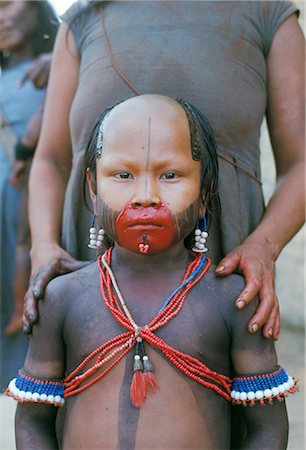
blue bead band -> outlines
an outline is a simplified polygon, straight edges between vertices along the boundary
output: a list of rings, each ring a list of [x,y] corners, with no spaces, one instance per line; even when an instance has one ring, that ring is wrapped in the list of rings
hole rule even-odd
[[[65,403],[64,396],[64,386],[62,381],[38,379],[30,376],[21,369],[18,373],[17,377],[10,382],[8,387],[5,392],[9,396],[13,397],[15,400],[23,402],[40,402],[54,405],[55,406],[61,406]]]
[[[278,369],[272,373],[253,376],[241,377],[237,377],[233,379],[231,395],[234,403],[259,401],[262,403],[265,399],[270,400],[275,397],[280,400],[280,396],[285,396],[287,392],[294,392],[297,387],[295,382],[292,377],[289,376],[282,367],[278,367]]]
[[[164,302],[160,309],[159,308],[158,314],[164,310],[170,302],[172,299],[177,293],[181,289],[197,277],[198,274],[200,273],[204,266],[206,261],[206,255],[204,254],[202,255],[201,256],[201,261],[199,265],[196,270],[192,272],[190,276],[175,289],[167,298]]]

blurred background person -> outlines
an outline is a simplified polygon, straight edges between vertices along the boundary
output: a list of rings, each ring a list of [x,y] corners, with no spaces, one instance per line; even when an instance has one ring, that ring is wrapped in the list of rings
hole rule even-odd
[[[38,74],[49,73],[41,67],[43,55],[52,50],[59,22],[56,15],[48,1],[18,1],[0,1],[0,114],[1,118],[0,137],[0,231],[1,235],[0,246],[0,290],[1,312],[1,387],[4,388],[7,382],[23,360],[28,342],[21,333],[23,300],[28,283],[30,271],[30,261],[29,256],[30,240],[27,205],[27,186],[29,169],[38,140],[45,96],[45,89],[39,90],[26,80],[30,77],[28,70],[36,71],[35,80]],[[46,82],[47,77],[39,83],[41,89]]]

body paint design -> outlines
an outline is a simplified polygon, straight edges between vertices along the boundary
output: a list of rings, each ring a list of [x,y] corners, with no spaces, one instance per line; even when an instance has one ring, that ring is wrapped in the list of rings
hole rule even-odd
[[[148,134],[147,147],[146,166],[146,170],[145,168],[146,173],[145,182],[145,194],[147,197],[148,183],[148,173],[150,160],[151,142],[151,118],[149,118],[148,121]]]
[[[134,221],[142,221],[137,228],[134,228],[134,233],[137,229],[138,242],[134,240],[133,251],[137,253],[152,254],[148,249],[146,253],[140,250],[139,244],[150,244],[148,237],[148,232],[150,228],[149,224],[153,219],[153,225],[157,223],[167,227],[168,245],[165,239],[163,241],[163,250],[178,242],[188,236],[193,230],[199,211],[200,199],[197,199],[184,210],[176,214],[172,214],[170,209],[162,204],[157,207],[137,207],[133,208],[129,202],[122,211],[115,211],[109,207],[102,199],[98,197],[97,209],[98,215],[102,218],[101,222],[105,231],[109,237],[120,245],[131,250],[130,245],[126,245],[129,233],[126,233],[127,222],[125,212],[128,207],[129,210],[128,219]],[[154,239],[160,238],[159,232],[162,227],[155,227]],[[162,208],[160,217],[158,210]],[[154,227],[151,227],[152,234]],[[119,231],[118,228],[118,221],[119,223]]]
[[[119,245],[124,247],[136,253],[153,254],[159,253],[170,247],[173,241],[177,241],[177,231],[172,216],[171,211],[163,204],[153,207],[135,207],[129,202],[119,215],[116,221],[116,232]]]
[[[117,450],[125,450],[127,449],[134,450],[136,445],[136,440],[139,420],[140,412],[140,408],[137,408],[132,405],[130,399],[131,368],[131,366],[133,363],[130,357],[126,357],[126,364],[123,381],[121,387],[119,397],[119,404],[118,427],[118,437]]]

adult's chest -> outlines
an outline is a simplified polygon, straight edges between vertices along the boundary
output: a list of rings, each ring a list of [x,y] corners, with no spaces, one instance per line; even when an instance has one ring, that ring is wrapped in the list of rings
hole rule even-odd
[[[217,136],[236,135],[235,141],[246,136],[254,125],[261,122],[265,107],[265,61],[254,30],[244,16],[232,7],[232,11],[228,10],[226,4],[221,8],[213,2],[188,2],[188,9],[185,2],[136,2],[132,4],[128,2],[120,2],[115,4],[111,3],[106,6],[104,12],[104,23],[113,56],[127,79],[142,93],[158,93],[175,98],[182,97],[194,104],[210,119]],[[101,18],[99,16],[94,23],[94,30],[89,37],[84,39],[81,56],[80,81],[72,112],[72,125],[76,135],[80,134],[83,128],[93,124],[97,115],[105,108],[116,102],[135,95],[114,69],[103,33]]]

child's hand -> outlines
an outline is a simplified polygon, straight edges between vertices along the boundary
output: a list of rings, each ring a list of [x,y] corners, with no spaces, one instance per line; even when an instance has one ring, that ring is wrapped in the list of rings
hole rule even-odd
[[[275,292],[274,280],[275,272],[275,261],[269,245],[261,245],[260,243],[248,242],[248,240],[234,249],[225,257],[221,260],[216,269],[216,275],[225,276],[234,272],[241,273],[244,277],[246,282],[245,287],[236,301],[236,308],[241,309],[257,296],[259,300],[259,305],[255,314],[249,322],[248,328],[250,333],[254,333],[264,326],[263,333],[266,338],[278,339],[280,332],[280,316],[278,299]]]
[[[37,304],[38,301],[43,298],[47,284],[55,277],[71,272],[75,271],[89,264],[92,261],[79,261],[74,258],[68,253],[56,244],[52,245],[48,245],[46,248],[40,247],[40,253],[39,258],[35,258],[35,251],[31,250],[31,255],[33,263],[32,274],[27,292],[26,291],[23,318],[23,330],[25,334],[29,334],[32,332],[32,328],[39,320]]]

